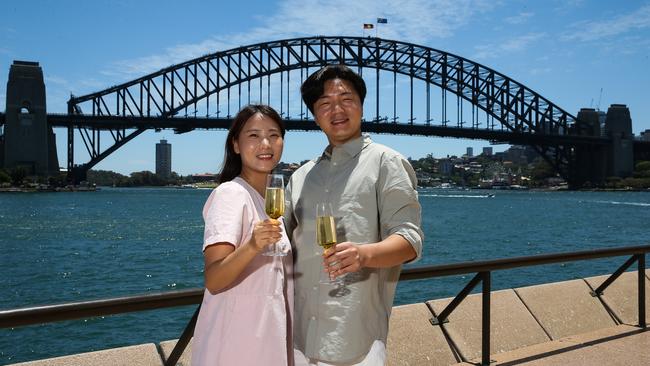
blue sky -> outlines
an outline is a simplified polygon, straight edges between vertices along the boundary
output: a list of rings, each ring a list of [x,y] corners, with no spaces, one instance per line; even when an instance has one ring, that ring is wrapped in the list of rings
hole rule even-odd
[[[14,59],[40,62],[45,74],[48,112],[65,112],[69,94],[83,95],[134,79],[164,67],[210,53],[259,42],[296,37],[322,35],[362,36],[362,23],[372,23],[379,17],[387,18],[389,23],[379,28],[379,37],[414,43],[460,55],[499,71],[522,83],[575,115],[581,107],[599,107],[605,110],[612,103],[626,104],[630,109],[635,134],[650,128],[650,1],[615,1],[559,0],[537,1],[462,0],[398,1],[361,0],[193,1],[40,1],[4,2],[0,5],[0,110],[4,111],[9,67]],[[154,169],[154,144],[163,137],[173,144],[172,169],[182,175],[217,171],[221,163],[225,131],[199,131],[178,135],[170,131],[147,131],[94,167],[126,173]],[[386,144],[411,157],[461,155],[469,145],[478,153],[488,141],[441,138],[376,135],[375,140]],[[288,132],[283,161],[296,162],[317,156],[327,142],[321,133]],[[66,131],[56,129],[60,165],[65,166]],[[89,161],[78,141],[76,162]],[[496,145],[495,151],[504,150],[508,145]]]

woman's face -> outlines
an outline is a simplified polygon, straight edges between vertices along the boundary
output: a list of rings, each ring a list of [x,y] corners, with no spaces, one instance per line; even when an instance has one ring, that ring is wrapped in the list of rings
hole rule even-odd
[[[280,128],[276,122],[267,116],[257,113],[247,120],[238,136],[233,142],[234,151],[242,157],[242,174],[260,173],[269,174],[280,160],[283,149],[283,140]]]

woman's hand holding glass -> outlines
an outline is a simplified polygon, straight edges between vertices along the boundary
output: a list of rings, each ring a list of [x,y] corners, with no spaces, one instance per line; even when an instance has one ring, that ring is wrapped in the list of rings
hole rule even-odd
[[[279,222],[277,219],[281,217],[284,213],[285,208],[284,189],[284,177],[280,174],[269,174],[267,178],[265,196],[265,211],[269,217],[275,221]],[[280,243],[276,242],[270,246],[262,254],[266,256],[285,256],[288,254],[282,250]]]
[[[279,220],[271,219],[266,219],[266,220],[255,223],[251,237],[248,243],[256,252],[262,252],[266,248],[280,240],[282,236],[281,222]]]

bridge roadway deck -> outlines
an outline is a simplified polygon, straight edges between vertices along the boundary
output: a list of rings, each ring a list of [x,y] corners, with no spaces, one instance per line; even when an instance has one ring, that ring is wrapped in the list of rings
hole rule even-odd
[[[450,125],[449,126],[393,122],[364,121],[361,126],[364,132],[419,136],[431,136],[476,139],[505,142],[516,144],[529,144],[552,145],[562,144],[579,145],[607,145],[611,143],[610,139],[601,137],[515,132],[507,130],[480,128],[466,128]],[[108,116],[74,115],[50,113],[47,117],[48,124],[53,127],[74,127],[93,128],[99,130],[140,129],[173,129],[177,133],[185,133],[197,129],[218,129],[227,130],[232,122],[232,118],[178,117]],[[285,121],[287,130],[302,131],[320,131],[319,127],[311,120],[295,119]],[[0,126],[5,123],[5,114],[0,112]]]
[[[637,277],[635,272],[627,272],[614,282],[601,297],[592,297],[589,292],[602,283],[608,276],[601,276],[492,292],[491,351],[491,365],[582,365],[633,366],[650,365],[650,328],[638,328],[637,289]],[[442,299],[394,307],[390,322],[387,366],[463,366],[480,364],[481,356],[480,294],[471,295],[450,315],[449,322],[434,327],[429,320],[441,311],[452,299]],[[176,340],[163,342],[158,345],[152,343],[16,364],[22,366],[94,365],[99,366],[131,365],[138,366],[162,366],[175,344]],[[191,343],[177,364],[190,365]],[[646,293],[650,293],[650,279],[645,280]],[[650,297],[646,296],[645,307],[650,309]]]

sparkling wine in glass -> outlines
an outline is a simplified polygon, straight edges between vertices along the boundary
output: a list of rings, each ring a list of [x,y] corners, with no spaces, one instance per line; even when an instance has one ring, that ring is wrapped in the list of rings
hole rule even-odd
[[[324,251],[328,250],[332,248],[336,245],[336,235],[334,217],[332,216],[317,216],[317,241],[318,245],[322,247]]]
[[[337,240],[335,220],[333,214],[332,208],[330,203],[323,202],[317,204],[316,227],[316,232],[317,244],[322,247],[324,251],[331,250],[335,248]],[[318,283],[329,284],[341,284],[341,278],[331,279],[326,271],[321,271],[321,275]],[[334,263],[330,266],[335,266],[338,264]]]
[[[281,217],[284,213],[285,208],[284,191],[284,180],[282,174],[269,174],[267,177],[267,181],[265,193],[265,211],[270,218],[277,219]],[[262,254],[266,256],[286,256],[286,254],[277,242],[268,246],[266,250]]]

